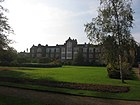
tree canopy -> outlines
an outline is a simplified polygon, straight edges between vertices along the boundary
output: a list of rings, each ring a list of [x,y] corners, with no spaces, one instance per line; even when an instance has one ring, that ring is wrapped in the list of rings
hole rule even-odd
[[[8,37],[9,34],[13,33],[13,31],[8,22],[8,18],[3,14],[9,10],[6,9],[0,4],[0,64],[5,63],[3,62],[8,62],[8,63],[12,61],[13,59],[13,54],[16,54],[16,51],[8,45],[11,43],[12,42]],[[0,3],[5,2],[4,1],[4,0],[0,0]]]
[[[5,9],[1,4],[0,7],[0,51],[8,48],[9,46],[8,45],[11,41],[12,40],[8,39],[8,35],[11,33],[13,33],[13,31],[8,22],[8,18],[3,14],[9,10]],[[5,0],[0,0],[0,4],[1,3]]]
[[[130,56],[132,59],[132,55],[134,59],[135,43],[135,41],[132,36],[131,34],[131,30],[133,27],[133,20],[134,22],[133,14],[134,12],[132,8],[131,9],[132,0],[100,0],[100,4],[98,12],[98,16],[92,19],[92,22],[86,24],[85,27],[85,31],[90,41],[95,42],[102,44],[105,53],[104,54],[108,65],[109,63],[112,65],[114,64],[119,66],[120,71],[120,75],[123,82],[123,72],[122,67],[124,62],[129,64],[133,62],[131,61],[130,60]]]

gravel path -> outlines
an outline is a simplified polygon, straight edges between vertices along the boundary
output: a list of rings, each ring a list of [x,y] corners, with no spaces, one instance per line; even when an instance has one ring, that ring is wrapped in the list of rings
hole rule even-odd
[[[26,99],[37,100],[45,104],[42,105],[140,105],[140,101],[129,101],[119,100],[105,99],[89,97],[74,96],[70,95],[54,93],[50,92],[42,92],[31,90],[22,89],[9,87],[0,86],[0,95],[6,95],[10,96],[19,97]]]

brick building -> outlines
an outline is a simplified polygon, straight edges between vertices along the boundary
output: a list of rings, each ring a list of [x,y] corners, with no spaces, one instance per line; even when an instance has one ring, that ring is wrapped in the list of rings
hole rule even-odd
[[[49,45],[44,46],[40,44],[38,44],[38,46],[33,45],[30,49],[30,54],[32,58],[41,58],[43,57],[51,59],[55,59],[59,60],[63,62],[68,61],[73,61],[77,55],[79,51],[80,52],[81,51],[85,62],[100,62],[99,59],[100,54],[101,52],[101,48],[99,46],[90,44],[78,44],[76,39],[71,39],[70,36],[68,40],[66,40],[66,42],[62,45],[58,45],[58,44],[55,46],[47,46]]]

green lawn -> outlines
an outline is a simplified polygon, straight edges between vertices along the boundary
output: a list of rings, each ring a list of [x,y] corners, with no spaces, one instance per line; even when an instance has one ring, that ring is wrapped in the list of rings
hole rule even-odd
[[[6,70],[0,71],[0,77],[7,77],[22,78],[39,79],[46,79],[56,81],[70,82],[85,83],[102,84],[107,84],[118,85],[122,85],[120,81],[121,80],[116,80],[110,79],[108,78],[106,68],[104,67],[91,67],[69,66],[65,66],[61,68],[27,68],[25,69],[19,68],[19,70]]]
[[[83,83],[102,84],[106,84],[124,86],[130,86],[130,91],[127,93],[109,93],[92,91],[82,90],[78,90],[59,88],[55,88],[43,86],[32,86],[28,84],[26,85],[18,84],[18,85],[6,83],[0,83],[2,85],[7,84],[5,85],[9,85],[16,86],[26,88],[31,88],[39,90],[46,90],[58,92],[73,94],[80,95],[92,96],[96,97],[111,98],[121,99],[134,100],[140,100],[140,81],[138,80],[126,80],[127,84],[122,84],[120,80],[108,78],[107,73],[107,71],[105,67],[95,67],[77,66],[65,66],[61,68],[20,68],[13,70],[0,70],[0,77],[8,77],[21,78],[40,79],[44,79],[56,81],[70,82]]]

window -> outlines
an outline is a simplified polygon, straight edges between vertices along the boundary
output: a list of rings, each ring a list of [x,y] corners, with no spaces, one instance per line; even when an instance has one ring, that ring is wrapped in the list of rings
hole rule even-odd
[[[93,54],[89,54],[89,58],[93,58]]]
[[[72,52],[72,43],[71,42],[67,42],[67,52]]]
[[[61,53],[61,59],[65,59],[65,53]]]
[[[64,58],[66,57],[61,57],[62,60],[66,59]]]
[[[54,53],[55,52],[55,48],[51,48],[51,53]]]
[[[99,48],[96,48],[95,50],[96,52],[100,52]]]
[[[72,47],[72,42],[67,42],[67,47]]]
[[[35,53],[34,49],[32,49],[32,53]]]
[[[43,49],[39,48],[37,50],[38,53],[42,52],[42,50]]]
[[[94,52],[94,48],[89,48],[89,52],[92,53]]]
[[[49,48],[46,48],[46,53],[49,53]]]
[[[60,51],[60,49],[58,48],[56,48],[56,52],[59,53]]]
[[[74,53],[79,51],[79,49],[78,48],[74,48]]]
[[[74,54],[78,54],[78,52],[74,52]]]
[[[72,59],[72,53],[67,53],[67,59]]]
[[[37,54],[37,57],[42,57],[42,54],[38,53],[40,54]]]
[[[62,53],[61,56],[64,57],[65,57],[65,53]]]
[[[67,48],[67,52],[72,52],[72,48]]]
[[[65,48],[62,48],[62,52],[65,52]]]
[[[86,53],[87,53],[87,48],[83,48],[83,52]]]
[[[67,48],[66,59],[72,59],[72,42],[67,42]]]

